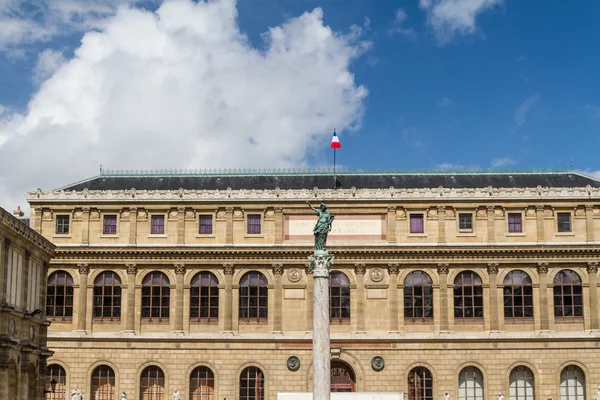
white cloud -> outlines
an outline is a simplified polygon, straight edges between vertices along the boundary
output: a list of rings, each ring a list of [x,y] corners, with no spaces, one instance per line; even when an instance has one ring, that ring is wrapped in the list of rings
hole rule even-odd
[[[534,107],[540,98],[540,94],[534,94],[525,99],[517,109],[515,113],[515,125],[520,126],[526,123],[528,115]]]
[[[427,15],[427,22],[433,30],[438,40],[441,44],[445,44],[449,42],[458,35],[467,35],[476,32],[476,19],[478,15],[503,3],[503,0],[419,0],[420,8],[426,11]]]
[[[406,28],[403,26],[406,21],[408,16],[405,11],[401,8],[396,10],[394,19],[390,27],[387,32],[391,35],[397,35],[412,38],[416,37],[416,32],[411,28]]]
[[[38,55],[37,63],[34,69],[34,76],[35,80],[39,82],[47,79],[51,77],[58,68],[66,61],[62,53],[58,51],[50,49],[47,49]]]
[[[481,171],[480,167],[476,165],[470,165],[450,163],[443,163],[438,165],[433,169],[438,172],[474,172]]]
[[[25,114],[6,113],[0,116],[0,170],[12,172],[0,174],[0,205],[10,208],[23,203],[23,193],[38,188],[51,189],[97,174],[99,164],[113,168],[217,168],[302,166],[306,156],[322,146],[335,126],[340,134],[361,124],[366,89],[356,84],[348,66],[365,48],[358,40],[335,32],[323,23],[321,8],[305,13],[269,30],[265,35],[265,47],[254,48],[240,32],[236,22],[237,12],[234,0],[197,2],[182,0],[166,2],[155,12],[122,8],[101,31],[87,32],[73,59],[62,64],[31,99]]]
[[[441,107],[448,107],[454,105],[454,104],[453,100],[447,97],[442,97],[438,103],[438,106]]]
[[[593,170],[588,169],[584,170],[577,170],[575,171],[583,174],[594,178],[600,180],[600,170]]]
[[[491,164],[492,168],[498,168],[505,167],[518,164],[516,163],[518,162],[508,157],[503,157],[501,158],[497,158],[492,160]]]

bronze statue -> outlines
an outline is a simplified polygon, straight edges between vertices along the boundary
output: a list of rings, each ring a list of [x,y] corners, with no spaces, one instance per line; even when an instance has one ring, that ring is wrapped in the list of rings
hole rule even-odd
[[[325,203],[321,203],[320,209],[316,209],[311,205],[309,201],[306,201],[310,208],[318,214],[318,219],[314,228],[315,244],[315,251],[321,250],[322,251],[326,251],[326,247],[327,235],[331,231],[334,218],[334,216],[329,213],[327,207]]]

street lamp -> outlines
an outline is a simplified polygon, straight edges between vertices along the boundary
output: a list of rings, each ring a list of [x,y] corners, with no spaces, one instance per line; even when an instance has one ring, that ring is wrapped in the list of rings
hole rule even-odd
[[[44,395],[45,395],[49,393],[55,393],[56,386],[57,382],[55,379],[52,379],[50,383],[51,387],[51,390],[48,390],[44,389]]]

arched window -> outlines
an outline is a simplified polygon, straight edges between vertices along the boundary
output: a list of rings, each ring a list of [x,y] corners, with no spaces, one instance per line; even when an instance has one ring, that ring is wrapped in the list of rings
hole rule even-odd
[[[47,400],[66,400],[67,393],[66,386],[66,373],[63,367],[57,364],[52,364],[47,367],[46,373],[45,390],[51,391],[51,381],[55,379],[56,383],[55,392],[53,393],[46,393],[45,398]]]
[[[189,400],[215,400],[214,394],[215,384],[213,371],[207,367],[201,366],[193,370],[190,376],[190,393]]]
[[[240,376],[240,400],[263,400],[266,398],[264,384],[264,374],[258,367],[247,367],[242,372]]]
[[[483,400],[484,396],[484,385],[482,373],[477,367],[469,366],[462,369],[459,375],[459,383],[458,400]]]
[[[95,400],[116,400],[115,373],[109,366],[102,365],[95,368],[92,374],[91,390],[92,398]]]
[[[140,400],[165,400],[165,382],[163,370],[156,366],[149,366],[143,370],[140,380]]]
[[[73,312],[73,280],[70,274],[64,271],[54,271],[48,278],[46,304],[46,316],[53,319],[64,320],[71,320]]]
[[[142,313],[142,318],[149,321],[168,321],[170,308],[170,281],[164,273],[158,271],[154,271],[147,274],[142,281],[142,305],[141,309]]]
[[[245,274],[240,280],[239,299],[239,319],[242,321],[266,322],[268,317],[268,297],[267,278],[261,273],[256,271],[252,271]]]
[[[520,320],[533,318],[533,287],[531,279],[528,274],[523,271],[516,270],[508,273],[503,282],[504,302],[504,315],[506,320]]]
[[[553,289],[554,299],[554,316],[560,318],[583,318],[582,285],[581,279],[577,273],[571,270],[563,270],[558,272],[553,281],[554,285]]]
[[[331,392],[355,392],[355,385],[356,381],[354,372],[350,366],[343,362],[339,361],[332,361],[330,366],[331,370]]]
[[[409,273],[404,282],[404,316],[407,320],[414,321],[433,321],[433,286],[432,281],[428,274],[422,271],[414,271]]]
[[[431,372],[427,368],[421,367],[416,367],[411,370],[408,376],[408,400],[433,400],[433,380]]]
[[[517,366],[510,372],[510,386],[509,390],[510,400],[534,400],[534,376],[532,372],[528,367],[522,366]]]
[[[341,323],[350,321],[350,282],[346,275],[338,271],[333,271],[330,275],[330,322],[339,322]]]
[[[219,295],[218,281],[215,275],[209,272],[199,272],[192,278],[190,290],[190,318],[192,321],[211,322],[218,322],[218,317]]]
[[[474,271],[463,271],[455,278],[454,285],[454,312],[455,318],[469,318],[473,319],[478,318],[483,318],[483,291],[482,282],[479,276]]]
[[[94,284],[93,315],[94,319],[109,321],[119,320],[121,316],[121,281],[118,275],[115,272],[107,271],[102,273],[95,279]]]
[[[560,400],[585,400],[586,384],[585,376],[582,370],[577,366],[573,365],[569,365],[562,370],[560,378],[561,378],[560,389]]]

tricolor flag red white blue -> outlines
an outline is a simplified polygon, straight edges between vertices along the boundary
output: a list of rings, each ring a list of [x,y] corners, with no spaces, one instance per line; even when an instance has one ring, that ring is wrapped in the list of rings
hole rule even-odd
[[[341,148],[341,144],[338,138],[335,130],[334,130],[331,144],[331,148],[337,149],[335,148]]]

